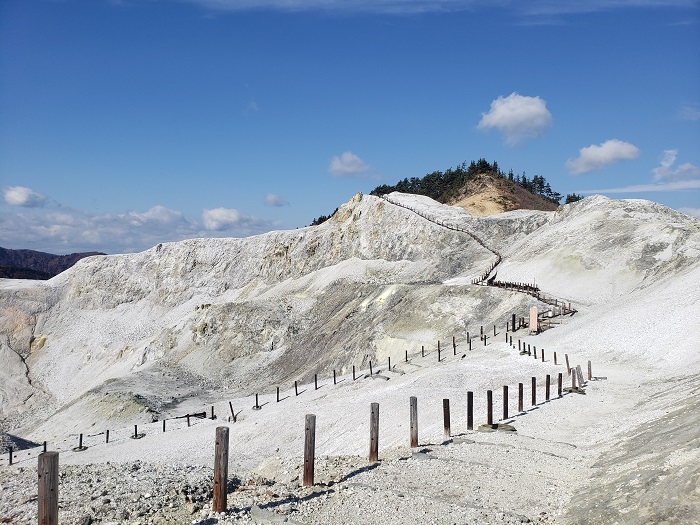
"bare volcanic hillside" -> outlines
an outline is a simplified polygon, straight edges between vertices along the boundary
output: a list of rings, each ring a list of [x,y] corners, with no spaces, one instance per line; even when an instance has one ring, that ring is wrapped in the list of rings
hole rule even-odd
[[[0,281],[0,447],[29,440],[61,449],[63,523],[117,522],[234,524],[255,522],[404,524],[445,523],[694,523],[686,518],[700,512],[696,391],[700,385],[700,221],[652,202],[591,197],[553,211],[517,210],[482,217],[417,195],[390,193],[382,198],[357,194],[322,225],[240,239],[200,239],[160,244],[142,253],[89,257],[49,281]],[[0,521],[36,523],[36,448],[19,452],[14,466],[0,453]],[[213,433],[218,424],[231,430],[229,510],[225,515],[210,512]],[[316,447],[320,480],[315,487],[299,487],[305,414],[318,415]],[[367,411],[373,402],[381,403],[380,463],[367,466]],[[506,412],[500,422],[515,427],[515,432],[477,432],[493,394]],[[568,364],[585,366],[593,361],[591,378],[556,397],[558,376],[569,385]],[[420,447],[408,447],[410,396],[420,399]],[[522,324],[513,331],[512,316],[527,318],[534,305],[547,329],[532,333]],[[464,429],[466,399],[474,401],[475,429]],[[444,400],[452,400],[452,432],[444,435]],[[219,419],[181,419],[212,407]],[[84,436],[88,448],[76,447],[78,436]]]

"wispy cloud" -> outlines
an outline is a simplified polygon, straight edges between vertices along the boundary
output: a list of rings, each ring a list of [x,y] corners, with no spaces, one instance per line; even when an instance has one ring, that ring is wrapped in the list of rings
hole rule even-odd
[[[347,151],[338,156],[334,156],[331,160],[327,170],[330,175],[337,176],[346,176],[351,177],[364,174],[370,171],[370,168],[361,158],[349,151]]]
[[[679,109],[678,114],[678,118],[682,120],[696,121],[700,119],[700,106],[697,104],[685,104]]]
[[[265,199],[265,203],[267,206],[278,207],[283,207],[289,205],[289,202],[277,195],[272,193],[268,193]]]
[[[600,169],[606,166],[620,161],[633,159],[638,157],[639,153],[639,149],[633,144],[616,139],[612,139],[598,145],[592,145],[580,149],[578,158],[570,159],[566,162],[566,167],[572,175],[579,175]]]
[[[81,251],[101,251],[109,253],[125,253],[143,250],[162,242],[176,241],[198,237],[236,236],[240,237],[267,232],[275,226],[272,222],[245,215],[234,209],[218,208],[203,210],[201,222],[189,220],[181,211],[171,209],[161,205],[156,205],[144,211],[129,211],[121,213],[97,213],[65,207],[43,196],[37,201],[46,202],[44,206],[36,205],[32,207],[25,205],[38,197],[24,197],[26,192],[10,192],[10,203],[18,202],[3,211],[0,217],[0,238],[4,247],[27,248],[56,253],[67,253]]]
[[[664,150],[660,165],[652,170],[653,178],[651,183],[632,185],[621,187],[592,190],[584,190],[578,191],[578,193],[589,194],[599,193],[603,194],[624,193],[637,193],[682,191],[700,189],[700,168],[688,163],[684,163],[674,169],[674,166],[678,152],[675,150]]]
[[[693,179],[700,179],[700,168],[688,163],[684,163],[674,168],[674,165],[678,154],[678,150],[664,150],[660,165],[652,170],[654,177],[654,181],[672,182],[677,181],[685,181]]]
[[[522,96],[514,92],[507,97],[501,96],[491,102],[490,110],[486,113],[482,113],[482,117],[478,125],[478,129],[496,129],[502,133],[507,143],[513,145],[527,138],[539,137],[552,125],[552,116],[546,107],[546,102],[539,97]]]
[[[29,188],[21,186],[12,186],[4,189],[3,192],[5,201],[8,205],[30,208],[41,207],[45,205],[47,201],[47,197],[44,195]]]
[[[697,1],[692,0],[530,0],[526,2],[519,0],[356,0],[352,2],[345,0],[185,0],[210,10],[221,11],[267,10],[292,11],[360,12],[392,14],[416,14],[432,12],[451,12],[472,10],[482,8],[492,9],[498,7],[512,12],[517,15],[532,17],[570,15],[618,9],[661,8],[697,8]]]

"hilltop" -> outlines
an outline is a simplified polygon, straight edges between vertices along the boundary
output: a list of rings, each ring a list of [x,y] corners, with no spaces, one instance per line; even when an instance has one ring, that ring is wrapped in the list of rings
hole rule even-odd
[[[70,268],[78,261],[86,257],[106,254],[99,252],[92,252],[74,253],[66,255],[58,255],[26,249],[15,250],[0,247],[0,278],[31,279],[43,280],[48,279]]]
[[[700,386],[700,356],[697,351],[700,321],[700,221],[650,201],[591,197],[550,211],[520,210],[480,217],[421,195],[390,193],[386,198],[357,194],[322,225],[242,239],[198,239],[158,245],[142,253],[85,258],[62,274],[43,282],[0,280],[0,360],[0,424],[6,433],[62,450],[64,522],[139,519],[151,523],[251,523],[255,504],[264,508],[268,522],[283,517],[296,523],[434,523],[471,522],[610,523],[624,520],[685,522],[700,509],[694,482],[700,474],[698,436],[690,431],[698,422],[697,396],[686,395]],[[0,482],[5,489],[0,513],[19,512],[18,523],[31,522],[36,449],[21,452],[17,466],[7,467],[6,455],[0,456]],[[231,511],[225,516],[211,515],[207,509],[214,427],[223,424],[230,428]],[[466,431],[464,420],[467,390],[474,393],[476,424],[484,422],[486,390],[499,394],[509,384],[512,434]],[[584,394],[543,401],[545,377],[566,376],[565,353],[576,366],[592,361],[596,380],[587,382]],[[304,414],[316,413],[319,484],[312,489],[299,487]],[[527,316],[531,307],[552,312],[551,328],[535,336],[523,328],[512,333],[514,347],[505,340],[505,320]],[[367,422],[370,401],[381,403],[380,466],[367,466]],[[540,290],[540,297],[475,283],[499,258],[491,275],[502,281],[526,283]],[[408,448],[408,396],[419,397],[421,447]],[[538,402],[516,412],[517,385],[536,378]],[[443,443],[442,399],[452,401],[454,440]],[[179,416],[208,409],[213,405],[219,420],[198,420],[189,429]],[[517,352],[520,342],[547,352],[544,361]],[[562,317],[544,298],[572,303],[573,311]],[[73,453],[78,435],[84,433],[88,450]],[[135,423],[145,434],[144,440],[129,439]],[[104,443],[103,429],[113,429],[109,445]],[[231,406],[237,415],[236,423],[227,421]],[[252,410],[258,393],[262,409]]]

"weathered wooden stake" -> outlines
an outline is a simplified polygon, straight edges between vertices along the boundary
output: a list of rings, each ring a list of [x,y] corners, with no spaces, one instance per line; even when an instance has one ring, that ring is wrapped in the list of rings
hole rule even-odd
[[[294,384],[295,396],[298,396],[298,383],[295,379]],[[257,404],[257,399],[256,401],[256,406]]]
[[[524,388],[523,383],[519,383],[518,388],[518,410],[519,412],[523,412],[524,397]]]
[[[314,380],[315,390],[317,390],[318,389],[317,374],[314,374]]]
[[[532,377],[531,379],[532,387],[532,406],[535,406],[536,404],[536,377]]]
[[[231,418],[234,423],[236,422],[236,417],[235,412],[232,406],[232,402],[229,401],[229,405],[231,414]]]
[[[496,329],[496,325],[494,324],[493,328],[494,338],[497,334]]]
[[[408,362],[408,350],[405,350],[405,362]]]
[[[545,352],[543,348],[541,351],[541,361],[544,362],[545,362]]]
[[[582,371],[580,365],[577,365],[576,368],[576,373],[578,377],[578,382],[581,387],[585,386],[584,385],[584,380]]]
[[[563,383],[563,375],[562,373],[558,373],[558,397],[562,397]]]
[[[516,325],[516,314],[512,314],[512,331],[514,332],[517,330]]]
[[[314,473],[315,451],[315,430],[316,416],[313,414],[307,414],[305,420],[305,435],[304,458],[303,486],[314,486]]]
[[[493,401],[493,395],[492,390],[487,390],[487,424],[492,426],[493,422],[493,409],[492,405]]]
[[[388,360],[388,371],[391,371],[391,359],[389,355]]]
[[[523,351],[521,349],[521,342],[522,341],[518,340],[518,350],[519,352]]]
[[[484,332],[483,329],[483,325],[481,325],[480,328],[480,335],[483,339]]]
[[[109,429],[107,429],[105,435],[106,433],[106,438],[104,439],[106,439],[105,443],[109,443],[109,431],[110,433]]]
[[[442,361],[441,360],[441,350],[438,344],[437,357],[438,355],[438,362]]]
[[[567,370],[567,375],[571,375],[571,367],[570,369],[568,354],[565,354],[565,358]]]
[[[214,473],[213,496],[212,511],[219,513],[227,512],[227,493],[228,471],[229,441],[229,429],[225,426],[216,427],[215,453],[214,464]]]
[[[537,359],[537,352],[536,347],[533,346],[534,359]]]
[[[473,392],[469,391],[467,393],[467,430],[473,430]]]
[[[336,371],[334,368],[333,373],[333,383],[334,385],[338,384],[336,382]]]
[[[577,385],[576,384],[576,374],[574,373],[571,374],[571,379],[572,383],[571,384],[571,388],[574,390],[576,390]]]
[[[468,341],[469,347],[469,351],[473,350],[472,349],[472,341],[470,340]]]
[[[352,376],[354,382],[356,378],[355,368],[355,365],[353,365],[352,372]]]
[[[410,447],[414,448],[418,447],[418,426],[417,403],[417,399],[415,396],[411,396],[410,399]]]
[[[453,355],[456,355],[457,352],[456,351],[457,347],[455,339],[455,336],[452,337]]]
[[[422,344],[421,349],[421,357],[424,357],[424,347]]]
[[[13,463],[13,447],[11,446],[8,447],[9,457],[9,465],[11,466]]]
[[[187,414],[186,418],[187,420],[187,426],[190,427],[190,414]]]
[[[486,348],[487,344],[487,338],[485,337],[483,339],[484,345]]]
[[[262,409],[261,408],[259,404],[259,396],[257,392],[255,395],[255,405],[253,408],[256,410]]]
[[[558,364],[557,359],[557,354],[555,351],[553,355],[554,363],[556,365]]]
[[[379,426],[379,404],[375,402],[371,403],[370,420],[370,439],[369,458],[369,462],[373,463],[378,461],[378,448]]]
[[[550,379],[551,379],[549,374],[547,374],[546,377],[545,396],[545,400],[548,401],[550,400]]]
[[[137,425],[134,425],[134,433],[133,437],[135,438],[138,437]],[[82,433],[81,436],[81,445],[80,445],[82,448]]]
[[[444,438],[448,440],[451,436],[450,408],[449,399],[443,399],[443,410],[444,432]]]
[[[508,386],[504,384],[503,389],[503,420],[507,420],[509,416],[509,407],[508,390]]]
[[[41,525],[58,525],[59,474],[59,453],[52,451],[43,453],[38,456],[38,523]]]
[[[211,409],[211,417],[210,419],[212,420],[216,419],[214,411],[214,407],[212,404]]]
[[[370,376],[374,375],[373,374],[372,363],[373,362],[369,361],[369,364]]]
[[[47,443],[45,440],[43,443],[43,451],[44,453],[47,452]]]
[[[278,385],[276,388],[276,402],[279,403],[280,401],[280,388]]]
[[[162,432],[165,433],[166,431],[166,419],[163,419],[162,422]]]
[[[592,367],[591,360],[588,360],[588,380],[591,381],[593,377],[592,374]]]
[[[78,448],[81,449],[83,448],[83,433],[79,434],[79,441]]]

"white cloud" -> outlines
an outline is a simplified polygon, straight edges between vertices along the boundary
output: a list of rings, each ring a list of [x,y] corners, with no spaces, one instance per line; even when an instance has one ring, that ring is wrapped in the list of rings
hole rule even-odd
[[[567,160],[566,166],[572,175],[578,175],[600,169],[610,164],[623,160],[630,160],[638,157],[639,153],[639,149],[633,144],[615,139],[611,139],[599,145],[590,145],[579,150],[579,157]]]
[[[236,209],[217,208],[213,209],[207,209],[203,210],[202,215],[203,225],[206,230],[220,231],[230,229],[238,224],[241,220],[241,215]]]
[[[350,151],[346,151],[339,156],[335,156],[332,158],[328,168],[328,173],[335,176],[356,176],[368,172],[370,168],[364,161]]]
[[[13,186],[3,189],[5,203],[10,204],[10,205],[31,208],[44,206],[47,201],[47,197],[44,195],[29,188],[20,186]]]
[[[700,219],[700,208],[689,208],[685,207],[683,208],[679,208],[678,211],[687,215]]]
[[[678,153],[678,150],[664,150],[660,165],[652,170],[654,177],[654,181],[683,181],[700,178],[700,169],[689,163],[684,163],[673,169]]]
[[[289,205],[289,202],[275,194],[269,193],[266,196],[265,201],[266,205],[274,207],[281,207]]]
[[[543,134],[545,130],[552,125],[552,114],[547,110],[545,101],[539,97],[522,96],[514,92],[507,97],[501,96],[491,102],[489,113],[482,113],[482,117],[477,127],[481,129],[496,129],[503,134],[507,143],[513,145],[526,138],[537,137]]]
[[[167,208],[161,205],[155,205],[144,213],[130,212],[129,215],[132,219],[132,224],[135,224],[151,222],[159,223],[165,225],[170,225],[182,222],[187,222],[184,216],[181,212]]]
[[[633,185],[622,187],[604,189],[590,190],[580,190],[575,193],[592,194],[630,193],[662,192],[681,191],[696,189],[700,189],[700,180],[689,180],[687,181],[682,181],[662,183],[653,183]]]

